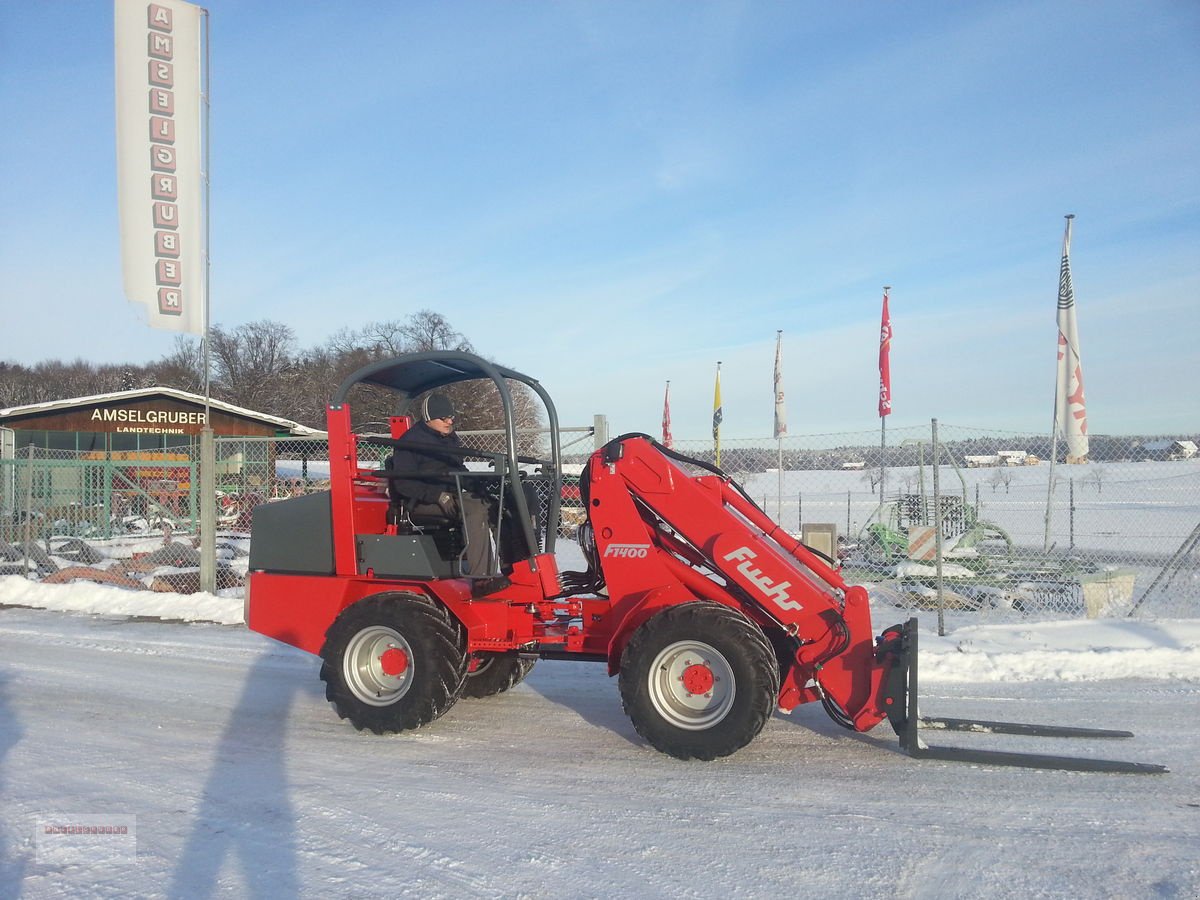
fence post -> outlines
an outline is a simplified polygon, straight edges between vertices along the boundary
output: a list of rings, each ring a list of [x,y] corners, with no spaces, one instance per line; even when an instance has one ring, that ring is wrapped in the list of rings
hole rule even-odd
[[[1069,549],[1074,549],[1075,513],[1076,509],[1075,505],[1074,486],[1073,476],[1069,481]]]
[[[798,508],[797,531],[802,532],[802,492],[797,492]]]
[[[214,431],[207,423],[200,433],[199,509],[200,529],[200,588],[201,592],[216,593],[215,533],[216,522],[215,509],[215,454]]]
[[[103,483],[102,492],[102,515],[104,519],[104,525],[102,533],[105,538],[112,538],[114,533],[113,520],[116,511],[113,504],[113,465],[111,457],[111,448],[107,448],[104,459],[101,465]]]
[[[937,419],[932,418],[933,480],[935,528],[936,581],[936,591],[938,610],[938,636],[944,636],[944,598],[943,575],[943,528],[940,498],[939,473],[939,458],[940,448],[938,436]]]
[[[604,446],[608,441],[608,425],[606,416],[603,414],[595,414],[593,419],[594,449],[598,450]]]
[[[26,500],[24,514],[24,540],[22,546],[24,577],[29,578],[29,547],[31,542],[33,486],[34,475],[33,468],[35,448],[32,442],[28,446],[28,457],[26,477]]]

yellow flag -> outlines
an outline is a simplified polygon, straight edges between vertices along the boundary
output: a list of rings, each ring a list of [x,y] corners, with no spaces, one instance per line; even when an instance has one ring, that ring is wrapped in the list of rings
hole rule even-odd
[[[720,427],[723,417],[720,384],[720,362],[718,360],[714,396],[714,404],[712,429],[715,453],[715,464],[719,467],[721,462],[720,449]]]

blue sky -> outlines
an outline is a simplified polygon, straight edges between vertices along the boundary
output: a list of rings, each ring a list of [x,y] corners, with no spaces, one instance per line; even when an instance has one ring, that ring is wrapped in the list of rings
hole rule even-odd
[[[709,434],[715,362],[721,359],[725,438],[770,436],[774,332],[783,329],[790,432],[874,431],[881,286],[892,285],[894,410],[888,429],[929,421],[1045,433],[1052,409],[1058,265],[1064,213],[1076,213],[1072,261],[1091,432],[1101,434],[1200,430],[1200,311],[1200,5],[1193,3],[870,3],[446,2],[306,4],[212,1],[212,319],[226,327],[268,318],[292,325],[302,346],[317,346],[336,330],[436,309],[484,354],[543,379],[565,424],[590,424],[592,413],[607,413],[614,431],[657,431],[667,378],[677,439]],[[148,362],[170,351],[174,335],[148,329],[121,295],[114,158],[112,8],[105,2],[0,3],[0,310],[0,358],[28,363],[50,358]]]

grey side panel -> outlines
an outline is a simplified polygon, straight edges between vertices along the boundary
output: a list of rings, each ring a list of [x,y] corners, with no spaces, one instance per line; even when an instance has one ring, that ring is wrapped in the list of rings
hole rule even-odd
[[[366,574],[369,568],[378,577],[401,577],[427,579],[454,577],[454,564],[440,558],[434,539],[427,535],[361,535],[357,536],[359,551],[358,574]]]
[[[285,573],[333,575],[335,570],[332,538],[330,493],[326,491],[285,500],[262,504],[253,509],[249,566],[251,570]]]

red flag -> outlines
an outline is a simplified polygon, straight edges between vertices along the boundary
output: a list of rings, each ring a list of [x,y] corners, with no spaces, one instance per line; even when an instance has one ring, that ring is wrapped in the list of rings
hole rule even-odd
[[[892,410],[890,375],[890,346],[893,334],[892,326],[890,321],[888,288],[884,289],[880,337],[879,361],[880,381],[878,411],[881,418],[890,414]]]
[[[662,422],[662,442],[665,447],[669,449],[673,449],[673,438],[671,432],[671,422],[669,400],[669,379],[666,384]]]

